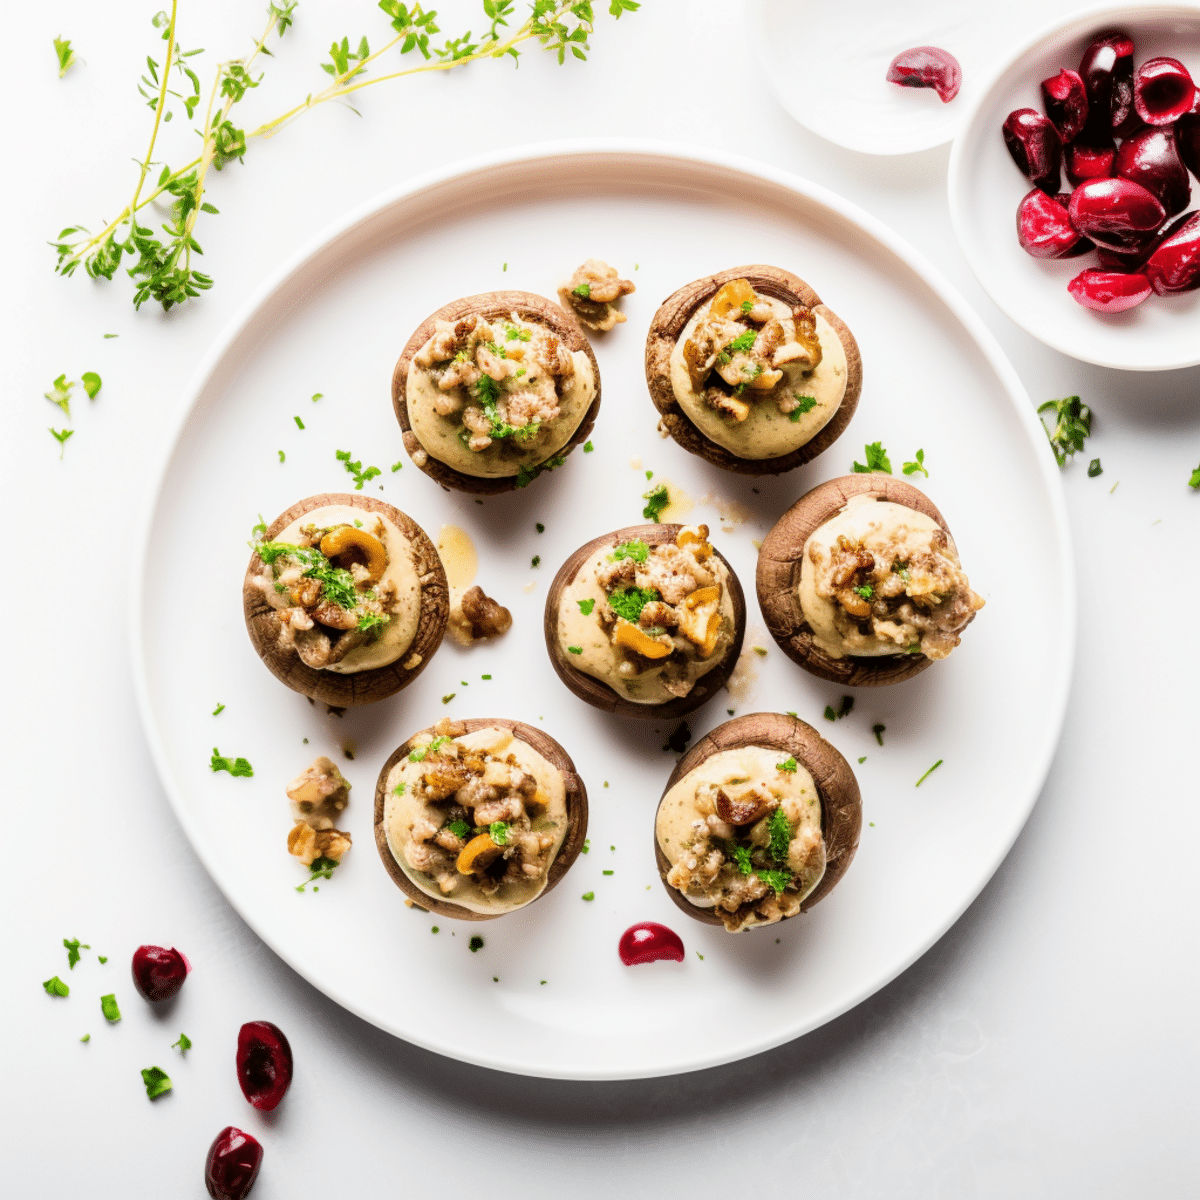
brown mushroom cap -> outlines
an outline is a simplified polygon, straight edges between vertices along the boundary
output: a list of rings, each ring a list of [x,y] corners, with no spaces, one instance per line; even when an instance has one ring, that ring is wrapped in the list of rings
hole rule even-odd
[[[734,669],[741,651],[746,621],[745,599],[740,583],[731,565],[714,546],[714,554],[725,566],[729,574],[729,592],[734,612],[734,638],[722,662],[699,678],[689,695],[658,704],[638,704],[623,697],[607,684],[575,667],[559,644],[557,626],[558,613],[562,593],[589,559],[604,547],[639,539],[651,546],[673,542],[683,526],[679,524],[645,524],[623,528],[594,539],[577,550],[560,568],[549,589],[544,616],[544,635],[551,662],[560,679],[576,696],[599,709],[624,716],[645,719],[671,719],[690,713],[711,699],[726,682]]]
[[[447,580],[437,551],[425,532],[406,514],[379,499],[354,493],[311,496],[291,506],[269,526],[265,540],[270,540],[298,518],[317,509],[332,505],[351,506],[380,515],[391,521],[409,539],[421,591],[417,629],[412,644],[395,662],[380,667],[348,674],[308,667],[294,650],[279,647],[280,619],[253,580],[264,565],[256,552],[252,554],[243,584],[243,604],[247,630],[255,649],[276,678],[298,693],[339,708],[376,702],[403,689],[421,673],[440,644],[447,622],[449,603]],[[402,666],[416,653],[421,660],[410,668]]]
[[[823,303],[810,285],[788,270],[764,264],[754,264],[723,271],[688,284],[669,297],[659,308],[650,324],[645,351],[645,373],[651,398],[661,415],[661,425],[683,448],[725,469],[749,475],[781,474],[815,458],[836,441],[849,423],[858,404],[862,383],[862,361],[857,344],[847,325]],[[675,397],[670,375],[670,358],[677,341],[694,313],[728,281],[746,278],[757,292],[780,300],[793,307],[801,303],[822,316],[838,334],[847,356],[847,377],[844,398],[831,420],[809,441],[786,455],[756,460],[740,458],[707,437],[691,422]]]
[[[791,755],[811,773],[819,796],[822,818],[822,833],[826,850],[826,869],[822,879],[800,906],[803,913],[825,897],[844,875],[857,850],[862,822],[860,789],[847,760],[812,727],[799,719],[778,713],[761,712],[745,715],[723,723],[699,740],[680,760],[665,786],[659,805],[673,786],[717,752],[757,745]],[[694,905],[666,881],[672,864],[659,847],[656,828],[652,830],[657,867],[664,887],[678,907],[694,919],[713,925],[723,924],[714,911]]]
[[[558,852],[549,867],[546,886],[529,904],[542,898],[558,883],[579,855],[587,833],[588,807],[586,788],[564,748],[545,732],[518,721],[497,717],[469,719],[455,722],[454,726],[461,729],[461,734],[492,727],[501,727],[511,730],[515,738],[532,747],[560,771],[564,781],[568,828]],[[423,733],[433,735],[434,727],[428,727],[413,735],[393,752],[381,769],[375,791],[374,820],[375,841],[384,866],[394,883],[418,905],[443,917],[476,921],[495,919],[505,913],[483,914],[429,895],[418,887],[395,858],[388,843],[384,823],[387,778],[393,767],[410,753],[415,739]]]
[[[516,290],[503,290],[461,298],[445,305],[428,317],[411,336],[400,356],[393,373],[392,394],[395,413],[403,433],[404,446],[411,457],[424,448],[412,430],[408,412],[406,392],[409,368],[413,356],[434,334],[437,320],[456,322],[471,313],[490,321],[506,318],[515,312],[521,319],[550,329],[570,351],[583,351],[590,360],[595,382],[595,396],[582,421],[569,440],[554,456],[567,455],[589,436],[599,411],[601,396],[599,367],[589,342],[577,322],[554,302],[540,295]],[[517,488],[517,476],[491,477],[474,476],[457,471],[425,451],[425,463],[418,468],[445,487],[476,494],[496,494]]]
[[[813,632],[801,609],[798,593],[804,543],[815,530],[838,513],[853,496],[869,493],[925,514],[949,533],[949,527],[939,510],[921,491],[904,481],[882,473],[845,475],[810,490],[782,515],[764,539],[758,559],[756,582],[759,604],[769,630],[781,649],[802,667],[817,677],[847,686],[879,686],[907,679],[928,667],[932,661],[923,654],[832,658],[813,643]]]

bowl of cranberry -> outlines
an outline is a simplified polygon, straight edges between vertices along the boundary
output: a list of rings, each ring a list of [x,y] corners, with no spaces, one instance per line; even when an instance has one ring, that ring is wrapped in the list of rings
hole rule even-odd
[[[1010,58],[981,90],[953,147],[949,169],[949,204],[956,235],[979,283],[1013,321],[1044,343],[1072,357],[1105,366],[1133,370],[1175,369],[1200,364],[1200,8],[1179,6],[1122,7],[1077,16],[1037,35]]]

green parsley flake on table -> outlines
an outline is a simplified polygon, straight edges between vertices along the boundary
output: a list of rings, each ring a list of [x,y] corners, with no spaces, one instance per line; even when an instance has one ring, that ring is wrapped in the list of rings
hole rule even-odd
[[[42,986],[47,993],[52,996],[63,997],[69,996],[70,988],[56,975],[43,982]]]
[[[105,1019],[111,1023],[114,1023],[121,1020],[121,1015],[115,994],[102,995],[100,999],[102,1013]]]
[[[235,777],[252,777],[254,773],[251,764],[244,758],[239,757],[234,759],[221,756],[218,748],[214,746],[209,768],[214,772],[225,771]]]
[[[157,1066],[152,1066],[141,1071],[142,1079],[146,1089],[147,1097],[153,1100],[171,1090],[173,1085],[168,1075]]]

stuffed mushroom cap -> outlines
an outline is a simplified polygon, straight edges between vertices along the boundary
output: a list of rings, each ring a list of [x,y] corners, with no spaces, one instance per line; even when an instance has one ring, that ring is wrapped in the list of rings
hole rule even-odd
[[[651,397],[660,414],[660,427],[686,449],[725,469],[753,475],[784,473],[816,457],[838,438],[852,418],[861,393],[862,365],[857,343],[846,324],[822,302],[810,285],[791,272],[762,263],[722,271],[684,286],[662,303],[652,322],[645,349],[645,373]],[[687,352],[707,325],[708,330],[693,362]],[[728,315],[713,322],[717,307]]]
[[[243,581],[243,606],[247,630],[255,650],[276,677],[294,691],[338,708],[375,702],[402,690],[419,675],[441,643],[448,615],[448,589],[445,574],[433,543],[411,518],[388,503],[357,493],[327,493],[309,497],[291,506],[270,524],[253,552]],[[336,571],[327,587],[302,574],[302,565],[291,564],[291,575],[301,576],[286,586],[278,580],[287,558],[268,566],[258,548],[291,543],[298,530],[311,526],[338,528],[336,541],[321,540],[331,556],[314,555]],[[365,569],[379,573],[370,593],[386,584],[394,598],[382,620],[362,621],[329,602],[329,588]],[[368,634],[346,625],[374,624]],[[384,552],[378,564],[370,559]],[[336,624],[324,626],[322,616]]]
[[[408,340],[393,371],[392,400],[407,452],[420,469],[444,487],[476,494],[495,494],[524,486],[545,470],[553,469],[590,434],[600,407],[600,373],[592,348],[577,322],[550,299],[532,293],[510,290],[467,296],[444,305],[424,321]]]

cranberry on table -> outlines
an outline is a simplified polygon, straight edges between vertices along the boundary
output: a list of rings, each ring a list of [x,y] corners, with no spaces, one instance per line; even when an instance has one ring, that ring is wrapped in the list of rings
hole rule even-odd
[[[1115,167],[1116,149],[1110,140],[1108,145],[1097,147],[1075,142],[1067,146],[1063,152],[1068,180],[1076,186],[1089,179],[1111,177],[1114,173]]]
[[[1086,269],[1073,279],[1068,286],[1069,293],[1080,304],[1095,311],[1106,313],[1117,313],[1125,311],[1141,303],[1148,298],[1152,290],[1150,282],[1146,275]]]
[[[1073,225],[1079,232],[1095,241],[1121,249],[1133,250],[1139,238],[1156,231],[1165,218],[1166,212],[1160,201],[1144,187],[1127,179],[1110,178],[1090,180],[1082,184],[1070,195],[1069,214]]]
[[[1012,111],[1005,120],[1002,131],[1007,148],[1018,168],[1040,188],[1052,194],[1059,190],[1062,144],[1055,126],[1044,116],[1030,107]]]
[[[1040,86],[1046,116],[1054,125],[1064,146],[1074,140],[1086,126],[1089,109],[1086,92],[1082,78],[1078,72],[1064,68],[1054,77],[1042,81]]]
[[[289,1043],[280,1029],[272,1023],[265,1021],[254,1021],[242,1025],[238,1037],[236,1061],[239,1083],[246,1099],[255,1107],[264,1111],[271,1111],[277,1107],[289,1087],[293,1073],[293,1058]]]
[[[891,61],[887,74],[887,80],[899,86],[934,89],[944,104],[950,101],[959,93],[962,77],[961,66],[956,58],[946,50],[932,46],[920,46],[903,51]]]
[[[1200,288],[1200,212],[1184,215],[1169,227],[1142,268],[1154,291],[1160,295],[1172,295]]]
[[[181,989],[190,970],[190,963],[178,949],[147,945],[142,945],[135,950],[132,960],[132,977],[137,990],[146,1001],[159,1002],[173,998]]]
[[[1138,115],[1149,125],[1161,126],[1171,124],[1190,111],[1196,98],[1196,88],[1189,73],[1182,63],[1172,57],[1160,56],[1146,61],[1139,68],[1134,80],[1134,103]]]
[[[255,1138],[232,1126],[228,1126],[217,1135],[208,1152],[205,1168],[205,1183],[209,1196],[216,1200],[243,1200],[250,1193],[260,1168],[263,1156],[262,1146]]]
[[[621,936],[618,947],[620,958],[625,965],[637,965],[663,960],[684,961],[684,946],[681,938],[670,928],[657,922],[647,921],[630,926]]]
[[[1129,121],[1133,108],[1133,40],[1121,31],[1109,31],[1095,38],[1084,53],[1079,70],[1086,91],[1089,108],[1088,120],[1083,140],[1101,144]]]
[[[1082,237],[1071,223],[1066,206],[1066,197],[1050,196],[1035,187],[1022,199],[1017,212],[1017,225],[1018,239],[1023,249],[1035,258],[1056,259],[1086,252],[1092,244]]]
[[[1150,126],[1123,141],[1116,155],[1115,168],[1116,175],[1142,185],[1162,203],[1168,216],[1182,212],[1190,201],[1191,185],[1188,172],[1179,154],[1175,129]]]

